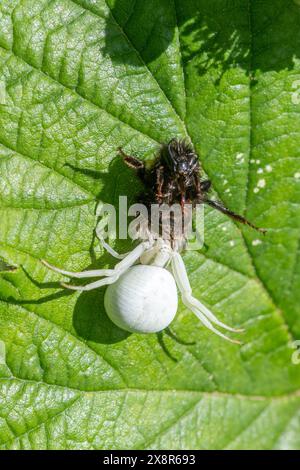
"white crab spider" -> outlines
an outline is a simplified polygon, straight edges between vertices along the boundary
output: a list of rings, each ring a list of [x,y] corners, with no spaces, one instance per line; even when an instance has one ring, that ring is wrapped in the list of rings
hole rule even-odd
[[[227,337],[213,326],[213,324],[232,332],[241,332],[241,329],[234,329],[219,321],[211,311],[192,295],[192,291],[183,260],[179,252],[179,248],[172,248],[170,242],[160,239],[154,239],[148,230],[148,239],[142,242],[126,255],[120,255],[108,245],[102,237],[100,231],[96,230],[97,235],[104,248],[112,255],[121,260],[113,269],[101,269],[78,272],[70,272],[56,267],[43,260],[43,264],[57,273],[74,278],[102,278],[83,286],[78,286],[62,283],[63,287],[79,291],[88,291],[103,286],[108,285],[105,295],[104,302],[106,311],[110,319],[119,327],[129,332],[146,333],[154,333],[165,329],[172,321],[176,315],[178,301],[176,283],[184,305],[192,311],[207,328],[223,338],[234,343],[240,344],[240,342]],[[166,268],[170,264],[171,272]]]

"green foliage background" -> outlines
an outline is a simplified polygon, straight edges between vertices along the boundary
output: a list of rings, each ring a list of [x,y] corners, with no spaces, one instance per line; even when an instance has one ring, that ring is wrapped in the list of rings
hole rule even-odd
[[[18,271],[0,273],[0,338],[6,345],[6,364],[0,364],[0,444],[3,449],[99,449],[104,448],[241,449],[300,448],[300,365],[292,364],[290,343],[300,337],[300,274],[299,255],[300,195],[299,161],[300,153],[300,106],[297,93],[300,77],[300,6],[291,0],[4,0],[0,2],[0,258]],[[115,159],[117,146],[150,160],[163,141],[189,135],[216,193],[227,206],[269,230],[265,238],[207,209],[206,226],[207,251],[184,254],[194,292],[221,320],[246,328],[243,347],[232,345],[209,333],[182,305],[172,327],[180,342],[168,335],[127,335],[109,321],[103,309],[103,290],[78,295],[59,289],[58,277],[40,264],[40,257],[72,271],[112,263],[93,240],[95,199],[116,203],[119,194],[128,194],[133,201],[138,191],[135,178]],[[125,242],[115,245],[120,250],[129,249]],[[266,187],[255,190],[264,179]]]

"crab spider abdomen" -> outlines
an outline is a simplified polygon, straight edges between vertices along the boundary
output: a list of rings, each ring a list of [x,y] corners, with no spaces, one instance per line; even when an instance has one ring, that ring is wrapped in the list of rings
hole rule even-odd
[[[177,310],[178,302],[177,290],[175,281],[171,273],[164,268],[151,265],[135,265],[127,270],[116,282],[108,286],[106,291],[104,300],[106,312],[113,323],[125,330],[130,332],[145,333],[153,333],[158,332],[164,329],[171,323],[175,316]]]

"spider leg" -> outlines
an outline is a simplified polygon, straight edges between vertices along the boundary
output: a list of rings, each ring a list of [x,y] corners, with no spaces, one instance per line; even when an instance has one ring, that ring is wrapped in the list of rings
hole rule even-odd
[[[103,204],[100,200],[96,207],[96,216],[98,221],[97,222],[95,230],[95,234],[102,247],[110,254],[114,257],[118,259],[122,259],[128,254],[120,254],[113,249],[105,240],[103,233],[106,222],[105,221],[105,217],[102,217],[99,221],[99,218],[103,215],[102,212]]]
[[[95,289],[104,285],[113,283],[135,263],[150,246],[150,242],[142,242],[131,252],[111,270],[98,270],[98,272],[110,272],[107,274],[99,274],[99,276],[108,276],[104,279],[102,279],[86,285],[81,286],[77,286],[69,284],[63,283],[61,285],[66,288],[73,289],[71,290],[85,291]]]
[[[129,253],[121,254],[120,254],[117,252],[107,243],[102,235],[100,227],[96,227],[95,232],[98,239],[100,243],[107,252],[114,257],[118,259],[124,259],[127,255]]]
[[[114,270],[112,269],[89,270],[80,272],[72,272],[64,270],[52,265],[46,261],[42,259],[41,262],[44,265],[48,268],[55,272],[69,277],[80,278],[87,278],[103,276],[111,276],[114,272]]]
[[[114,275],[82,286],[77,286],[65,283],[61,283],[61,286],[71,290],[82,291],[89,291],[100,287],[106,285],[114,283],[119,277],[121,275],[116,273]]]
[[[143,253],[148,248],[148,242],[144,242],[139,245],[131,252],[119,263],[115,267],[114,269],[108,269],[90,270],[79,272],[73,272],[64,270],[52,265],[46,261],[42,259],[41,261],[44,265],[50,269],[55,272],[69,277],[79,278],[86,278],[108,276],[114,276],[119,270],[128,269]],[[147,244],[146,249],[143,245]]]
[[[157,253],[158,253],[159,249],[158,245],[154,245],[143,253],[140,258],[140,263],[144,265],[147,265],[152,264],[153,259]]]
[[[236,330],[219,321],[203,304],[192,296],[192,291],[183,260],[179,253],[173,253],[172,260],[172,268],[175,280],[181,293],[183,302],[200,320],[206,327],[218,335],[227,340],[233,343],[240,344],[240,342],[236,340],[229,338],[215,328],[212,324],[212,322],[223,328],[233,332],[241,332],[241,330]]]

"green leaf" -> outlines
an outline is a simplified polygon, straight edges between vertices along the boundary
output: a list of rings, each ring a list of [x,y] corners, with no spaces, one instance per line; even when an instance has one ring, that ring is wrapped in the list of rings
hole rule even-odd
[[[3,0],[0,5],[0,255],[7,265],[20,267],[14,272],[0,272],[0,339],[5,346],[0,367],[0,444],[3,449],[99,449],[106,448],[213,449],[300,449],[300,366],[293,363],[291,343],[300,338],[300,265],[299,261],[300,197],[299,159],[300,155],[300,7],[293,0],[147,0]],[[217,195],[231,208],[268,230],[265,238],[209,209],[205,217],[207,251],[186,253],[184,257],[194,292],[222,321],[245,328],[242,347],[226,343],[203,327],[181,304],[172,328],[178,339],[166,332],[159,335],[129,335],[114,326],[105,315],[102,289],[78,295],[59,289],[59,277],[41,265],[40,257],[69,270],[111,265],[112,261],[93,240],[96,200],[116,203],[120,193],[135,199],[139,190],[135,177],[115,159],[118,146],[145,159],[152,159],[162,143],[174,137],[190,136]],[[127,251],[130,243],[116,242],[117,249]]]

